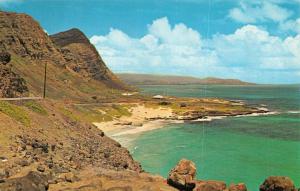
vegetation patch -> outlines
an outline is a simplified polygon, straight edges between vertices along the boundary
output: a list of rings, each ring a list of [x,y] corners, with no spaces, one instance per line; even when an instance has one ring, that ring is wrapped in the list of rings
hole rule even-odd
[[[26,126],[30,126],[30,118],[28,114],[24,109],[19,106],[12,104],[9,103],[4,101],[0,101],[0,112],[4,113],[5,114],[19,122]]]
[[[70,110],[65,108],[60,107],[62,108],[59,108],[60,112],[67,117],[74,121],[80,121],[78,116],[74,114],[75,113]]]
[[[115,118],[119,118],[123,116],[130,116],[131,114],[129,110],[130,106],[131,105],[124,105],[114,104],[110,106],[92,106],[76,105],[74,108],[74,112],[69,111],[69,112],[64,111],[64,114],[72,118],[76,117],[77,116],[81,119],[87,122],[101,122],[110,121],[114,119]],[[77,115],[75,115],[74,114],[75,110]]]
[[[42,115],[46,115],[44,116],[48,115],[47,111],[38,103],[34,101],[27,101],[24,105],[29,109],[34,112]]]
[[[109,113],[114,116],[116,115],[125,116],[131,116],[131,114],[128,109],[127,107],[120,105],[113,104],[112,107],[111,113],[110,111]]]

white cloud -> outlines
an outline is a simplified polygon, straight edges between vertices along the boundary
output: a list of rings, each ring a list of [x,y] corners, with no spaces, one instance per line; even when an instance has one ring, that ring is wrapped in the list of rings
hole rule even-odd
[[[289,10],[282,7],[277,4],[278,2],[268,0],[270,1],[242,1],[240,2],[240,6],[235,8],[231,9],[228,16],[232,19],[238,22],[245,23],[253,23],[269,21],[278,22],[282,22],[288,19],[293,13]]]
[[[287,21],[282,23],[279,25],[279,29],[285,31],[292,31],[300,34],[300,18],[299,18],[295,20],[287,20]],[[299,1],[300,3],[300,0]]]
[[[180,23],[181,24],[176,24],[173,29],[171,27],[166,17],[162,18],[154,21],[151,25],[148,26],[150,34],[158,38],[164,43],[172,44],[177,45],[182,45],[199,46],[200,44],[200,34],[196,31],[190,28],[187,28],[184,24]],[[185,35],[184,37],[181,35]]]
[[[96,47],[100,53],[114,71],[134,71],[138,72],[173,73],[188,71],[191,66],[196,73],[198,72],[203,74],[204,69],[209,66],[214,66],[217,62],[217,58],[214,52],[201,48],[202,41],[201,36],[198,32],[181,23],[172,27],[167,18],[161,18],[156,20],[150,25],[148,27],[148,34],[138,39],[130,37],[121,31],[113,28],[106,36],[93,36],[90,40]]]
[[[183,24],[178,24],[172,27],[167,18],[162,18],[154,21],[148,28],[148,33],[144,36],[140,38],[133,38],[121,31],[113,28],[107,35],[101,36],[93,36],[90,40],[96,47],[108,65],[116,72],[162,73],[201,76],[215,76],[229,78],[238,78],[250,81],[273,81],[275,73],[280,80],[285,77],[300,82],[297,75],[300,71],[300,35],[283,39],[279,37],[271,35],[265,30],[253,25],[247,25],[238,29],[232,34],[225,35],[221,34],[216,35],[211,39],[203,39],[199,33]]]
[[[276,36],[271,36],[268,32],[253,25],[247,25],[237,30],[236,30],[234,34],[226,35],[218,35],[214,36],[212,43],[220,59],[225,64],[231,66],[252,68],[274,70],[300,70],[300,35],[293,37],[289,37],[283,40]]]

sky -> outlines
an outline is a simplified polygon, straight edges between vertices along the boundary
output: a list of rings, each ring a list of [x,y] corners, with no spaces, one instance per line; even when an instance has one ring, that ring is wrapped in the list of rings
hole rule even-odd
[[[52,34],[73,28],[78,28],[84,32],[97,49],[105,62],[115,72],[143,73],[160,74],[185,75],[199,77],[206,77],[210,76],[224,78],[235,78],[250,82],[263,83],[300,83],[300,0],[0,0],[0,10],[28,13],[39,22],[48,34]]]

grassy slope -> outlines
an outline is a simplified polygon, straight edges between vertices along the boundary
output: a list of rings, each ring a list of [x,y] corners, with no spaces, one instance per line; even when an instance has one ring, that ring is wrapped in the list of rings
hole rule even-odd
[[[112,99],[120,96],[121,91],[114,89],[107,88],[107,86],[102,83],[98,81],[92,80],[86,80],[80,76],[76,73],[64,68],[58,66],[54,66],[53,63],[48,63],[47,72],[47,97],[54,99],[76,100],[79,101],[89,101],[93,100],[92,96],[96,96],[100,100]],[[13,66],[13,70],[20,74],[23,78],[24,77],[30,90],[31,95],[40,96],[43,94],[44,68],[44,62],[30,60],[26,58],[20,57],[16,55],[12,55],[12,59],[11,63]]]

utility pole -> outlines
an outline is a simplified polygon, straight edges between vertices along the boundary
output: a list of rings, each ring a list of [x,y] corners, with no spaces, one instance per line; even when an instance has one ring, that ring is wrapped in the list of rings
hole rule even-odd
[[[47,72],[47,60],[45,63],[44,76],[44,82],[43,93],[43,97],[45,100],[46,96],[46,86]]]

